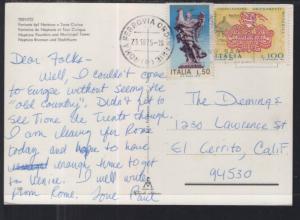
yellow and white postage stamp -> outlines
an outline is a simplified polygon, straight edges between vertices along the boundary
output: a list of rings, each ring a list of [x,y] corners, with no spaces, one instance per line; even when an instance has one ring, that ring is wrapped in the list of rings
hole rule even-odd
[[[271,61],[285,61],[286,57],[286,39],[285,8],[280,6],[274,7],[256,7],[253,6],[249,7],[225,7],[215,8],[214,13],[214,21],[215,49],[214,47],[215,60],[220,61],[250,62]]]

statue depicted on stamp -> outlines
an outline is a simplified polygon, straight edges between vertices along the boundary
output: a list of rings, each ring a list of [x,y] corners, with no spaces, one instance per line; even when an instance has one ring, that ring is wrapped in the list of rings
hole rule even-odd
[[[285,59],[285,15],[284,8],[260,7],[252,7],[250,8],[217,8],[214,10],[215,26],[214,30],[215,36],[215,46],[214,50],[215,60],[227,61],[244,62],[275,61],[280,61]]]
[[[189,77],[190,76],[196,76],[198,77],[205,74],[210,74],[211,72],[210,56],[211,52],[210,48],[211,44],[210,31],[210,26],[209,5],[196,4],[198,5],[170,5],[170,23],[171,29],[173,29],[176,35],[176,39],[173,53],[171,57],[171,71],[170,75],[176,75]]]
[[[185,17],[183,13],[183,9],[178,9],[178,16],[176,20],[176,24],[175,29],[177,32],[176,39],[177,37],[177,42],[182,43],[182,47],[179,49],[184,52],[186,59],[186,63],[180,65],[179,68],[202,68],[201,59],[207,56],[207,53],[203,51],[199,44],[198,35],[199,37],[200,29],[203,26],[205,17],[203,13],[200,13],[196,19],[192,18],[192,14],[188,11]]]

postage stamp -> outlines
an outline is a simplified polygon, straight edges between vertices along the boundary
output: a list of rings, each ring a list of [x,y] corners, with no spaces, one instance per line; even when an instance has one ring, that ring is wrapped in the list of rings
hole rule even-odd
[[[169,75],[172,77],[199,77],[212,74],[211,65],[211,47],[212,43],[211,30],[210,4],[185,4],[181,5],[175,4],[169,6],[170,13],[170,26],[175,35],[174,49],[170,61],[171,70]]]
[[[214,32],[215,44],[214,53],[216,61],[253,62],[268,61],[284,61],[286,53],[285,52],[286,47],[285,44],[285,9],[282,7],[226,7],[222,8],[214,8]]]
[[[159,66],[167,61],[172,53],[173,47],[172,37],[173,35],[171,31],[170,26],[162,19],[158,17],[150,15],[144,15],[135,17],[126,23],[122,30],[120,34],[120,49],[125,59],[131,64],[141,68],[150,68]]]

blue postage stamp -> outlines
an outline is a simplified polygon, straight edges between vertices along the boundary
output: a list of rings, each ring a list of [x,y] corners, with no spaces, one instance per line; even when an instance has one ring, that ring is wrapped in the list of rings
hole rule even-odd
[[[170,76],[195,77],[212,74],[211,67],[211,47],[212,41],[211,27],[210,4],[197,4],[181,5],[175,4],[170,6],[170,26],[175,36],[174,41],[174,49],[170,61],[171,69]]]

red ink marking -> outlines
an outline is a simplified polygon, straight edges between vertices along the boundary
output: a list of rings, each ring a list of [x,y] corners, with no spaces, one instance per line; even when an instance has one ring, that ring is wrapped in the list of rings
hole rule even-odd
[[[240,52],[259,52],[263,49],[271,48],[272,44],[272,38],[274,35],[274,31],[267,29],[267,27],[261,24],[257,25],[256,22],[258,18],[262,21],[266,21],[268,19],[262,15],[258,13],[252,12],[241,12],[240,17],[239,24],[234,25],[228,30],[224,32],[227,42],[227,46],[232,49],[236,49]]]

